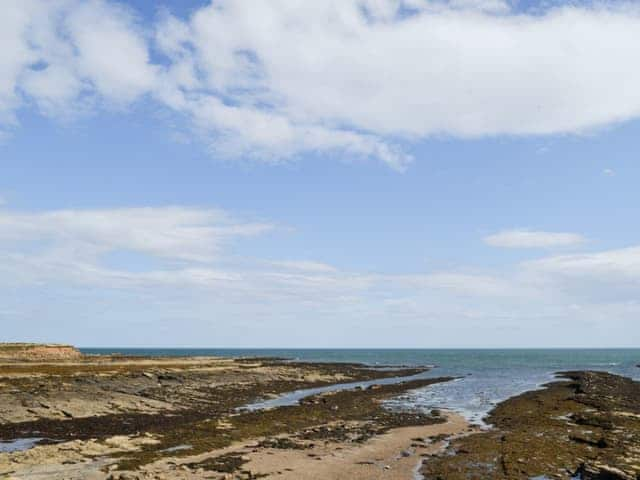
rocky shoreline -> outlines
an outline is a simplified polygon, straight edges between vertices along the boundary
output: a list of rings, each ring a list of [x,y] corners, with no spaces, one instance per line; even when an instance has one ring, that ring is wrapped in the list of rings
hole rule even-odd
[[[0,363],[0,440],[23,438],[42,438],[41,445],[24,452],[0,453],[0,478],[97,478],[159,478],[160,473],[144,474],[144,467],[170,458],[205,455],[205,460],[181,465],[181,473],[196,478],[223,478],[227,475],[241,475],[241,462],[226,457],[221,460],[208,454],[238,442],[261,439],[263,448],[317,441],[361,443],[397,427],[413,425],[430,425],[445,422],[441,416],[389,412],[379,404],[384,399],[412,388],[417,388],[448,379],[424,379],[321,395],[307,399],[299,405],[255,412],[237,412],[238,408],[255,400],[294,390],[348,382],[416,375],[425,368],[376,369],[354,364],[306,363],[267,359],[182,358],[151,358],[108,356],[66,361]],[[293,436],[282,443],[281,435]]]
[[[594,372],[567,372],[562,380],[498,404],[487,420],[494,428],[479,432],[451,412],[390,411],[382,402],[413,389],[422,388],[451,378],[421,378],[316,394],[302,399],[298,404],[257,411],[239,409],[250,403],[300,389],[420,374],[425,368],[378,369],[356,364],[291,362],[268,358],[238,359],[203,357],[132,357],[113,355],[42,361],[0,361],[0,441],[35,438],[39,445],[24,451],[0,452],[0,479],[138,480],[147,479],[252,479],[256,478],[307,479],[414,479],[420,470],[426,480],[490,479],[594,479],[637,480],[640,476],[640,384],[619,376]]]
[[[494,427],[490,430],[454,441],[443,455],[424,463],[422,472],[426,479],[466,480],[471,479],[521,480],[540,479],[621,480],[636,480],[640,478],[640,382],[608,373],[587,371],[583,372],[565,372],[560,375],[563,380],[549,384],[544,389],[525,393],[501,403],[492,412],[486,420]]]

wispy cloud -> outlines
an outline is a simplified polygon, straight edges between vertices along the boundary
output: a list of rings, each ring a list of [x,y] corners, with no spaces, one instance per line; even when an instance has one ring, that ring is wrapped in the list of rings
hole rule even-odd
[[[237,257],[229,252],[234,242],[241,238],[262,236],[275,228],[272,223],[243,221],[222,210],[175,207],[160,207],[53,211],[33,213],[5,210],[0,212],[0,282],[27,285],[47,284],[72,285],[77,287],[98,286],[102,288],[150,289],[151,296],[161,296],[163,288],[179,288],[184,291],[204,291],[249,302],[279,300],[311,302],[315,304],[340,303],[345,299],[364,298],[385,291],[384,295],[406,294],[432,290],[442,290],[468,296],[510,296],[514,288],[503,281],[484,275],[467,275],[442,273],[417,275],[381,274],[343,271],[332,265],[312,260],[266,260]],[[126,253],[126,262],[117,265],[109,261],[114,253]],[[134,268],[140,261],[149,265],[143,269]]]
[[[545,135],[580,132],[638,117],[640,70],[633,61],[640,52],[636,39],[640,21],[640,9],[632,3],[557,6],[532,14],[513,11],[509,2],[498,0],[403,1],[389,0],[354,0],[302,3],[292,0],[257,4],[249,0],[221,1],[196,9],[187,19],[164,14],[145,22],[132,9],[108,0],[79,1],[10,0],[4,3],[0,27],[0,122],[4,130],[18,127],[17,111],[35,103],[45,115],[73,115],[104,109],[126,109],[144,97],[191,123],[193,135],[213,147],[218,155],[250,157],[271,163],[313,152],[376,158],[401,171],[413,159],[406,149],[411,142],[442,134],[464,138],[501,135]]]
[[[574,246],[585,242],[586,240],[583,236],[575,233],[538,231],[518,229],[506,230],[484,237],[484,242],[488,245],[495,247],[512,248],[545,248]]]
[[[39,241],[51,251],[63,252],[79,257],[102,255],[110,251],[122,249],[145,253],[172,260],[200,261],[205,262],[214,260],[222,244],[229,240],[237,237],[258,235],[273,228],[270,224],[239,222],[232,220],[225,212],[217,210],[175,207],[157,208],[128,208],[108,210],[64,210],[41,213],[22,213],[10,211],[0,212],[0,241]]]
[[[310,345],[331,333],[353,330],[353,338],[372,339],[407,344],[406,331],[397,332],[397,325],[410,325],[411,332],[429,332],[430,338],[455,344],[460,332],[475,329],[491,332],[500,326],[534,333],[545,325],[569,335],[575,322],[589,322],[597,329],[611,321],[630,322],[640,313],[636,292],[640,281],[640,247],[580,254],[548,256],[498,269],[475,272],[472,268],[418,273],[346,271],[339,266],[313,260],[267,259],[243,257],[234,252],[234,243],[241,239],[257,242],[276,228],[273,222],[253,222],[222,210],[172,206],[160,207],[22,212],[7,208],[0,210],[0,300],[13,317],[33,317],[42,329],[40,317],[57,321],[66,314],[83,317],[91,328],[131,326],[132,318],[142,315],[145,324],[170,317],[172,324],[198,325],[197,331],[206,331],[215,325],[215,337],[238,343],[237,321],[248,331],[242,338],[252,344],[279,343],[278,329],[287,328],[289,342],[301,334]],[[125,253],[126,262],[110,262],[112,253]],[[382,337],[363,334],[371,329],[386,332]],[[185,331],[176,333],[176,338],[196,339]]]
[[[333,266],[325,263],[306,260],[283,260],[279,261],[268,262],[268,265],[296,271],[301,271],[321,273],[328,273],[337,272],[337,269]]]
[[[636,282],[640,281],[640,247],[635,246],[627,248],[592,253],[554,256],[526,263],[526,267],[542,272],[577,278],[607,279],[616,278]]]
[[[626,304],[630,306],[639,305],[637,298],[640,285],[640,245],[626,248],[578,254],[552,256],[536,260],[525,262],[522,266],[524,276],[528,282],[542,286],[548,290],[550,295],[557,295],[574,298],[577,302],[589,304],[602,311],[602,306],[609,303]]]

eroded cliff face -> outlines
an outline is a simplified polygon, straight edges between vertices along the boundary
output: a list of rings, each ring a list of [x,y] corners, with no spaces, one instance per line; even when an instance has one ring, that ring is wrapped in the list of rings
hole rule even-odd
[[[47,344],[11,343],[0,343],[0,361],[12,360],[27,361],[65,360],[79,359],[82,355],[75,347],[67,345]]]

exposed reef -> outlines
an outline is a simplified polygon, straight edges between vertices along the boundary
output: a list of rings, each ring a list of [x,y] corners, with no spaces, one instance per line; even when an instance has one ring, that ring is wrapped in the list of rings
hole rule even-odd
[[[242,474],[243,462],[216,452],[235,443],[259,439],[256,449],[287,450],[327,443],[358,444],[398,427],[441,424],[447,419],[427,414],[391,412],[382,407],[381,401],[410,389],[423,387],[446,379],[424,379],[323,394],[305,399],[298,405],[262,411],[237,411],[246,404],[293,390],[349,382],[413,375],[424,372],[425,368],[376,369],[354,364],[308,363],[269,359],[177,358],[148,358],[117,356],[87,357],[67,361],[15,362],[0,363],[0,441],[38,437],[40,446],[24,452],[0,453],[0,478],[36,478],[45,471],[48,478],[161,478],[164,472],[174,472],[179,462],[181,475],[193,475],[197,478],[218,478],[207,474]],[[172,464],[163,463],[168,457],[174,459]]]
[[[531,478],[601,480],[636,480],[640,478],[640,383],[613,374],[590,372],[566,372],[560,376],[568,380],[551,383],[541,390],[529,392],[500,403],[486,419],[494,429],[456,440],[443,455],[424,463],[422,470],[426,480],[469,480],[489,478],[499,480],[527,480]]]

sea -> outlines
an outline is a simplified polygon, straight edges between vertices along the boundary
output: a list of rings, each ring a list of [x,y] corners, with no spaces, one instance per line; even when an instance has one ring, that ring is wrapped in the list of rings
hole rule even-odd
[[[385,368],[393,366],[432,366],[430,370],[416,378],[451,376],[456,380],[408,392],[388,402],[389,408],[395,408],[427,411],[435,408],[453,410],[463,415],[472,423],[484,425],[483,419],[497,403],[524,392],[539,388],[555,379],[558,372],[573,370],[600,370],[622,375],[640,381],[640,348],[636,349],[223,349],[213,348],[209,349],[103,348],[83,348],[82,352],[90,354],[120,354],[147,356],[190,356],[211,355],[227,357],[274,357],[300,361],[361,363],[378,368]],[[316,389],[305,391],[296,391],[270,402],[270,406],[283,405],[293,403]],[[343,388],[353,388],[352,383]]]

